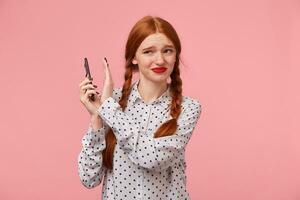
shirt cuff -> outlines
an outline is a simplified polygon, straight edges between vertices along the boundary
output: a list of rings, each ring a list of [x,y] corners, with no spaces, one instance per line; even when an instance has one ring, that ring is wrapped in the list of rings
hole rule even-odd
[[[104,127],[98,128],[100,129],[95,130],[90,126],[89,125],[87,132],[87,134],[93,138],[100,137],[104,137],[105,135],[106,128]]]
[[[98,114],[103,118],[101,119],[106,118],[112,116],[113,116],[116,110],[116,109],[120,107],[119,103],[117,102],[116,101],[113,97],[107,97],[109,98],[105,99],[101,106],[97,109]]]

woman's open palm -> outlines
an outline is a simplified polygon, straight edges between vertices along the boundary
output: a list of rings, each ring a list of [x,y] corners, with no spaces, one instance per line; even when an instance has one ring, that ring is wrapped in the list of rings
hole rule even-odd
[[[100,102],[102,106],[102,104],[107,98],[112,97],[114,83],[113,82],[112,77],[109,66],[108,65],[104,59],[103,58],[104,72],[105,75],[104,80],[103,87],[101,97],[101,98]]]

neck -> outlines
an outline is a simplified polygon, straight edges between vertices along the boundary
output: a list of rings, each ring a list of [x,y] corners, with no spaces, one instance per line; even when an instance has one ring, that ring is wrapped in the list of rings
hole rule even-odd
[[[168,83],[166,82],[159,83],[153,82],[147,80],[143,80],[139,79],[137,87],[140,95],[141,95],[141,97],[145,103],[150,103],[154,101],[160,97],[166,91],[168,87]]]

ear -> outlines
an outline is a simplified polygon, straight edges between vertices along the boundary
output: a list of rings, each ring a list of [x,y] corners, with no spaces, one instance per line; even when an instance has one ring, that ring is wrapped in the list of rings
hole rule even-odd
[[[137,60],[134,58],[133,57],[132,64],[137,64]]]

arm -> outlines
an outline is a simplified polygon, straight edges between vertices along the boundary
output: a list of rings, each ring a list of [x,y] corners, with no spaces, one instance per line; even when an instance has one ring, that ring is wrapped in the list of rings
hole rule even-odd
[[[201,110],[201,104],[197,101],[191,101],[180,115],[177,121],[178,126],[175,134],[174,135],[157,138],[150,137],[140,132],[141,126],[122,111],[117,101],[113,98],[109,96],[98,109],[97,112],[101,117],[113,130],[117,140],[123,149],[128,152],[128,157],[133,163],[150,170],[160,171],[174,164],[180,156],[179,156],[183,151],[189,140],[200,116]]]
[[[84,186],[88,188],[93,188],[97,186],[101,183],[103,175],[106,173],[106,168],[102,164],[102,151],[106,148],[105,134],[108,129],[107,125],[103,126],[100,119],[92,119],[90,124],[88,130],[82,139],[82,148],[79,154],[78,159],[78,173],[81,181]]]

